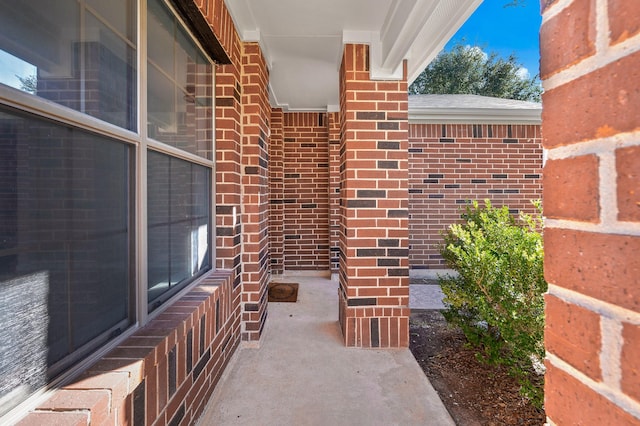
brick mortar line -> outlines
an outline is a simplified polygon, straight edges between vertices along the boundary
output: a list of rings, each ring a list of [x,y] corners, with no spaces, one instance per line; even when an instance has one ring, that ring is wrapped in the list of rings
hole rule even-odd
[[[541,25],[544,25],[548,21],[561,13],[575,1],[573,0],[558,0],[553,4],[548,7],[542,15],[542,20]]]
[[[631,236],[635,237],[640,236],[640,223],[636,222],[631,222],[617,221],[610,223],[596,223],[582,222],[560,219],[545,219],[545,228],[563,229],[601,234],[608,234],[624,236]]]
[[[631,325],[640,326],[640,313],[630,310],[572,290],[564,288],[549,282],[548,289],[548,294],[552,295],[564,301],[581,307],[587,309],[604,317],[614,320],[631,324]]]
[[[617,187],[618,175],[616,165],[616,156],[613,151],[598,154],[599,162],[598,166],[599,190],[599,203],[601,226],[607,228],[613,226],[617,226],[619,210],[618,205],[618,194]]]
[[[615,405],[622,410],[637,418],[640,418],[640,404],[627,395],[616,389],[613,389],[603,382],[597,382],[592,379],[554,354],[547,352],[546,359],[555,367],[563,371]]]
[[[619,60],[632,55],[640,50],[640,33],[622,42],[612,46],[608,45],[606,49],[601,51],[597,49],[595,54],[582,60],[576,64],[571,66],[556,73],[543,80],[543,87],[545,91],[550,91],[558,87],[572,82],[591,73],[603,68]]]
[[[570,145],[562,146],[551,148],[546,148],[547,156],[548,160],[566,159],[584,155],[597,154],[614,151],[616,149],[638,146],[640,146],[640,131],[627,132],[619,133],[613,136],[604,138],[597,138],[590,140],[574,143]]]
[[[604,383],[614,389],[621,390],[622,369],[621,364],[621,359],[623,343],[622,331],[623,327],[620,320],[605,317],[601,317],[600,325],[601,341],[600,364],[602,372],[602,378]]]
[[[595,24],[596,36],[595,41],[596,57],[602,52],[606,53],[609,47],[610,42],[609,29],[608,0],[595,0],[595,11],[596,15]]]

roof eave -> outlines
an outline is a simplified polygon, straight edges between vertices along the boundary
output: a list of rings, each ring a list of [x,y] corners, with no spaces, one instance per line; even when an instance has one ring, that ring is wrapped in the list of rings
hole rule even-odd
[[[543,108],[535,109],[498,109],[476,108],[412,108],[409,106],[409,122],[413,124],[517,124],[540,125],[542,121],[541,114]]]

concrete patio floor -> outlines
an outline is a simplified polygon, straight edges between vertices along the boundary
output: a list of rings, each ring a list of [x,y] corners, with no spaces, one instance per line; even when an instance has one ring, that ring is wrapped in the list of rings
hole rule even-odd
[[[269,303],[269,314],[259,348],[243,347],[239,349],[217,388],[198,424],[203,425],[439,425],[455,425],[446,409],[411,353],[408,349],[383,350],[347,348],[343,345],[337,318],[337,282],[317,277],[289,277],[286,281],[301,283],[297,303]]]

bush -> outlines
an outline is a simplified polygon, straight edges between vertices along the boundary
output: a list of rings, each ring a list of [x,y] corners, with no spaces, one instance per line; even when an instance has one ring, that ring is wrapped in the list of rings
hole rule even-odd
[[[457,271],[459,275],[439,277],[446,307],[444,315],[450,323],[460,326],[469,342],[478,349],[479,358],[489,363],[506,365],[510,372],[520,381],[522,393],[538,407],[543,407],[543,361],[545,354],[543,339],[544,323],[544,304],[543,295],[548,288],[543,275],[543,247],[541,234],[542,224],[539,201],[534,203],[539,213],[534,216],[521,214],[518,220],[510,214],[507,207],[494,208],[487,199],[483,208],[475,202],[461,215],[466,223],[452,225],[444,235],[444,246],[441,251],[449,267]]]

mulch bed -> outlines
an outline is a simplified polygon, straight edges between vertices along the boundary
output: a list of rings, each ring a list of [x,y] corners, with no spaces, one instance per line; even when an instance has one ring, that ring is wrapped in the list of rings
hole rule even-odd
[[[543,425],[546,420],[544,411],[538,410],[519,394],[519,384],[502,367],[490,366],[478,361],[473,350],[465,346],[466,340],[461,331],[450,327],[439,311],[419,311],[411,313],[410,326],[410,349],[434,387],[457,425]]]

